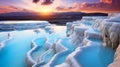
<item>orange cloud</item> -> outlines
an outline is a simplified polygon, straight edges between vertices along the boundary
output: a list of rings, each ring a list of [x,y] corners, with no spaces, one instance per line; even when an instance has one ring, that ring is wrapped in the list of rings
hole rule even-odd
[[[112,0],[100,0],[100,2],[111,4],[112,2]]]

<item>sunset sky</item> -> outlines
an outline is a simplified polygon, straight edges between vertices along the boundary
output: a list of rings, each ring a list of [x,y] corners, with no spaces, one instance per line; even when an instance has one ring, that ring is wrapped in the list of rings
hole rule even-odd
[[[0,0],[0,13],[16,12],[24,11],[28,11],[41,12],[45,13],[46,12],[89,12],[87,13],[96,12],[108,12],[106,13],[111,12],[120,12],[120,0]]]

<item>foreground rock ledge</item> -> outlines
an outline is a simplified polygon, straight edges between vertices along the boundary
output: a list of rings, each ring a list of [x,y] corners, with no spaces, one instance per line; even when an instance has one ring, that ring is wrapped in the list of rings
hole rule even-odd
[[[114,60],[113,63],[112,63],[107,67],[120,67],[120,45],[119,43],[119,47],[118,47],[114,56]]]

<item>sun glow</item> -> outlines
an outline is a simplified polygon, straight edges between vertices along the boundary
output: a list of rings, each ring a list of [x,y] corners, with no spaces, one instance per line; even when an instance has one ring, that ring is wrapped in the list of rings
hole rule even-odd
[[[49,7],[45,6],[43,7],[37,8],[36,11],[43,15],[50,15],[53,11],[53,9]]]

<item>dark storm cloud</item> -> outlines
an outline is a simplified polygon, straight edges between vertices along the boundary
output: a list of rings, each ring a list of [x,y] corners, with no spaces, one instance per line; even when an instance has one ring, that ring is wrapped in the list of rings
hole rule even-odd
[[[40,4],[43,5],[48,5],[52,4],[54,0],[45,0]]]
[[[43,2],[41,2],[41,5],[48,5],[52,4],[54,0],[43,0]],[[33,3],[37,3],[41,0],[33,0]]]
[[[33,3],[37,3],[41,0],[33,0]]]

